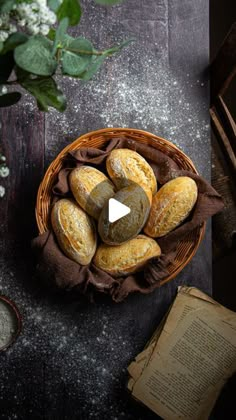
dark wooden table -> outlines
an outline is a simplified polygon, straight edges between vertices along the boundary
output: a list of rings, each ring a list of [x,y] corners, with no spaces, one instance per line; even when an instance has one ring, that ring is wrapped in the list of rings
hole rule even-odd
[[[1,145],[11,171],[10,177],[4,181],[6,195],[0,202],[0,291],[15,301],[23,315],[23,332],[13,347],[0,355],[0,419],[108,419],[155,419],[155,415],[131,400],[125,389],[127,377],[126,369],[129,363],[143,347],[172,301],[178,285],[187,284],[196,286],[207,292],[211,292],[211,237],[209,223],[205,238],[193,260],[176,279],[148,296],[132,295],[122,304],[112,304],[107,298],[98,297],[96,303],[92,305],[83,300],[75,301],[70,297],[49,295],[36,280],[34,274],[34,263],[29,242],[37,233],[34,215],[34,208],[37,189],[45,171],[51,161],[66,144],[85,132],[104,127],[132,127],[145,129],[173,141],[192,158],[201,174],[210,179],[210,152],[208,102],[208,87],[205,70],[208,64],[208,0],[127,0],[122,4],[109,9],[100,7],[89,1],[83,1],[84,11],[80,33],[89,38],[100,48],[106,47],[115,42],[134,35],[136,42],[116,57],[111,58],[91,83],[84,84],[79,81],[59,81],[69,97],[68,110],[63,114],[53,111],[46,115],[38,111],[29,96],[13,108],[3,110],[1,114]]]

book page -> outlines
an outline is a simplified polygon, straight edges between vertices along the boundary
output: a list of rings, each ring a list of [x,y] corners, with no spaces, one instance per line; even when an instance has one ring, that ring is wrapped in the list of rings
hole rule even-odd
[[[128,387],[129,391],[132,391],[134,385],[137,380],[138,379],[149,362],[154,351],[166,320],[167,316],[167,313],[166,315],[162,320],[158,327],[155,331],[153,335],[145,347],[145,349],[140,353],[138,355],[135,359],[135,361],[131,363],[128,367],[128,370],[130,377],[128,381]]]
[[[181,288],[169,315],[149,362],[138,378],[132,378],[132,395],[165,419],[180,419],[203,420],[208,418],[220,391],[226,380],[232,375],[236,368],[236,314],[228,310],[205,295],[197,297],[196,289]]]
[[[186,295],[184,298],[185,301],[181,303],[175,301],[173,305],[171,305],[168,311],[155,331],[153,335],[143,350],[128,367],[128,371],[132,379],[128,383],[128,389],[132,390],[134,383],[138,379],[142,372],[149,362],[154,352],[161,334],[167,318],[168,318],[168,324],[170,329],[169,333],[175,329],[177,323],[181,321],[190,310],[194,310],[201,306],[201,300],[213,302],[214,304],[218,304],[213,299],[199,290],[193,287],[181,286],[183,287],[179,287],[179,292],[187,295],[190,294],[200,299],[198,301],[194,301],[194,304],[189,305],[189,302],[185,302]],[[170,317],[169,315],[170,311],[172,311],[172,306],[174,307]],[[162,341],[164,338],[162,336]],[[180,305],[184,305],[184,307]]]

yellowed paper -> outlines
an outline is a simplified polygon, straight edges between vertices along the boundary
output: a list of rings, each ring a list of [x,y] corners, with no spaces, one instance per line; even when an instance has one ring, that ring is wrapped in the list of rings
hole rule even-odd
[[[130,364],[128,368],[128,371],[133,380],[132,385],[128,385],[130,389],[133,385],[149,362],[153,354],[164,326],[167,318],[172,307],[172,305],[165,317],[164,317],[143,351],[135,358],[135,361]],[[176,310],[176,306],[175,301],[173,305],[174,307],[174,312],[168,319],[168,323],[173,331],[175,327],[175,323],[173,326],[173,319],[177,323],[183,319],[186,314],[192,309],[196,309],[196,305],[201,305],[201,299],[199,303],[194,302],[194,308],[188,304],[185,305],[185,310],[181,306],[180,310]],[[184,287],[179,288],[179,292],[192,295],[199,298],[204,300],[208,300],[216,304],[216,302],[211,298],[196,288],[183,286]]]
[[[169,420],[180,419],[203,420],[208,418],[217,397],[226,380],[232,375],[236,368],[236,314],[225,308],[203,293],[193,288],[181,287],[151,356],[145,363],[145,367],[137,372],[129,383],[133,396],[142,402],[163,418]]]
[[[162,330],[167,318],[169,311],[168,312],[163,318],[158,327],[145,347],[145,349],[140,353],[138,355],[135,359],[135,361],[131,363],[128,367],[128,371],[131,377],[128,383],[128,389],[131,390],[134,384],[140,376],[150,360],[157,344],[159,338],[161,334]]]

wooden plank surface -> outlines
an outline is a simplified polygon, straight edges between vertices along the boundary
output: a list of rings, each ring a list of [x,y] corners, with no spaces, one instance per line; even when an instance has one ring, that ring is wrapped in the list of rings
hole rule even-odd
[[[208,63],[208,2],[204,0],[191,1],[169,0],[127,0],[123,3],[110,9],[97,6],[89,1],[83,1],[84,12],[79,33],[90,38],[99,49],[134,35],[136,42],[116,57],[109,59],[99,74],[88,85],[77,81],[61,80],[60,84],[70,98],[67,111],[63,114],[53,111],[45,116],[36,110],[29,96],[13,108],[1,112],[1,141],[12,173],[6,183],[7,195],[0,203],[1,230],[0,247],[0,290],[17,302],[23,316],[23,333],[13,347],[0,358],[1,380],[0,405],[2,418],[43,419],[126,419],[155,419],[155,415],[130,400],[125,388],[127,365],[143,347],[169,306],[180,284],[194,285],[211,293],[211,248],[210,223],[205,238],[197,254],[192,261],[176,279],[148,296],[134,295],[129,297],[126,302],[115,305],[105,297],[99,296],[95,304],[90,306],[84,299],[78,301],[69,296],[49,295],[34,278],[32,258],[29,241],[35,234],[34,207],[36,192],[44,170],[62,148],[81,134],[98,128],[123,126],[145,129],[171,140],[188,154],[194,161],[201,174],[210,179],[210,150],[208,108],[208,90],[204,70]]]

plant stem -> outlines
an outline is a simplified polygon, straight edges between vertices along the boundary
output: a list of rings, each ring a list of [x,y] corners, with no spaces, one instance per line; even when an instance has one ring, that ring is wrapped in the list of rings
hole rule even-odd
[[[100,51],[92,51],[92,52],[84,50],[73,49],[69,48],[63,48],[67,51],[73,52],[79,54],[91,55],[95,55],[100,56],[104,54],[104,52]]]
[[[60,48],[58,48],[56,52],[56,59],[59,64],[60,58],[61,60],[62,49]]]

